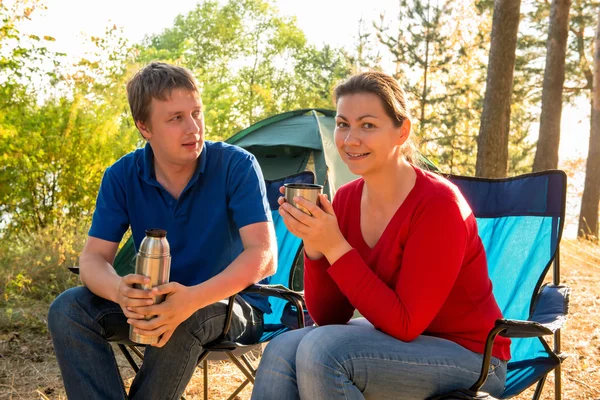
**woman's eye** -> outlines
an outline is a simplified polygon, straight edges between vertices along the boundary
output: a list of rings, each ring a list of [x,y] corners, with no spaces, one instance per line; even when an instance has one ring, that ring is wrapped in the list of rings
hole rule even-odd
[[[370,123],[367,123],[363,124],[363,127],[367,129],[371,129],[374,128],[374,125]]]
[[[344,128],[348,126],[345,122],[340,122],[336,124],[337,128]]]

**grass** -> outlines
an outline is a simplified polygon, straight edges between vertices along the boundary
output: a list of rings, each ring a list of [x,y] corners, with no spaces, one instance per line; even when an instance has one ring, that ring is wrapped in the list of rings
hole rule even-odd
[[[600,246],[584,242],[564,240],[561,247],[562,273],[563,282],[572,288],[569,319],[562,336],[562,349],[568,356],[563,365],[563,399],[576,400],[600,400]],[[38,301],[27,303],[22,307],[11,311],[10,322],[5,309],[0,320],[0,399],[66,399],[59,371],[54,358],[49,337],[44,327],[48,303]],[[210,364],[209,387],[209,396],[211,400],[227,399],[229,395],[243,380],[243,376],[231,363],[216,362]],[[203,399],[203,385],[202,370],[198,368],[186,390],[186,399]],[[127,385],[131,384],[133,375],[122,356],[117,358]],[[550,376],[543,391],[542,399],[554,399],[554,377]],[[252,385],[248,385],[239,395],[239,399],[249,399]],[[529,390],[515,399],[530,399],[533,391]],[[5,329],[6,326],[19,327],[19,329]],[[25,325],[18,321],[29,321]],[[259,355],[253,360],[258,363]]]

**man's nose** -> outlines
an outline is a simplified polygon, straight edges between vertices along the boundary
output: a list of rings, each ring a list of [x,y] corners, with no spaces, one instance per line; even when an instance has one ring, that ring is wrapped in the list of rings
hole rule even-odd
[[[200,127],[201,123],[194,118],[192,117],[188,117],[186,123],[186,133],[193,134],[195,134],[199,132],[201,128]]]

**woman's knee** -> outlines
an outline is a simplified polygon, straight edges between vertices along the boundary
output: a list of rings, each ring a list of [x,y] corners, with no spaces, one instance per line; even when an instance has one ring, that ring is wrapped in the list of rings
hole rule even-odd
[[[319,369],[324,368],[336,368],[340,366],[343,361],[344,354],[347,350],[342,340],[345,335],[343,331],[344,326],[336,325],[328,326],[318,327],[304,337],[297,348],[296,361],[299,370],[309,371],[312,373],[318,373]]]
[[[297,330],[290,331],[278,336],[269,342],[261,358],[261,363],[268,363],[277,360],[284,360],[292,364],[295,364],[295,360],[298,347],[304,337],[310,333],[310,331],[314,329],[309,327]]]

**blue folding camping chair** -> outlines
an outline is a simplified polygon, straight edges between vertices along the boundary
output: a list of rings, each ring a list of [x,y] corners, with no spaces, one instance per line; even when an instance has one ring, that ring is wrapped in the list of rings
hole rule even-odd
[[[447,176],[460,190],[470,205],[476,217],[480,236],[486,250],[490,277],[493,284],[493,292],[504,317],[496,322],[495,326],[488,335],[480,378],[471,388],[436,397],[436,399],[486,399],[486,394],[479,392],[485,381],[489,367],[493,340],[499,335],[511,338],[511,359],[508,364],[506,387],[500,398],[505,399],[515,396],[537,383],[533,399],[539,399],[548,373],[555,370],[555,399],[561,399],[561,364],[565,357],[561,352],[561,340],[560,329],[566,320],[570,288],[560,284],[559,248],[564,222],[567,182],[566,173],[555,170],[502,179],[488,179],[454,176]],[[552,283],[543,283],[551,264],[553,268]],[[549,335],[554,335],[553,350],[543,338]]]

